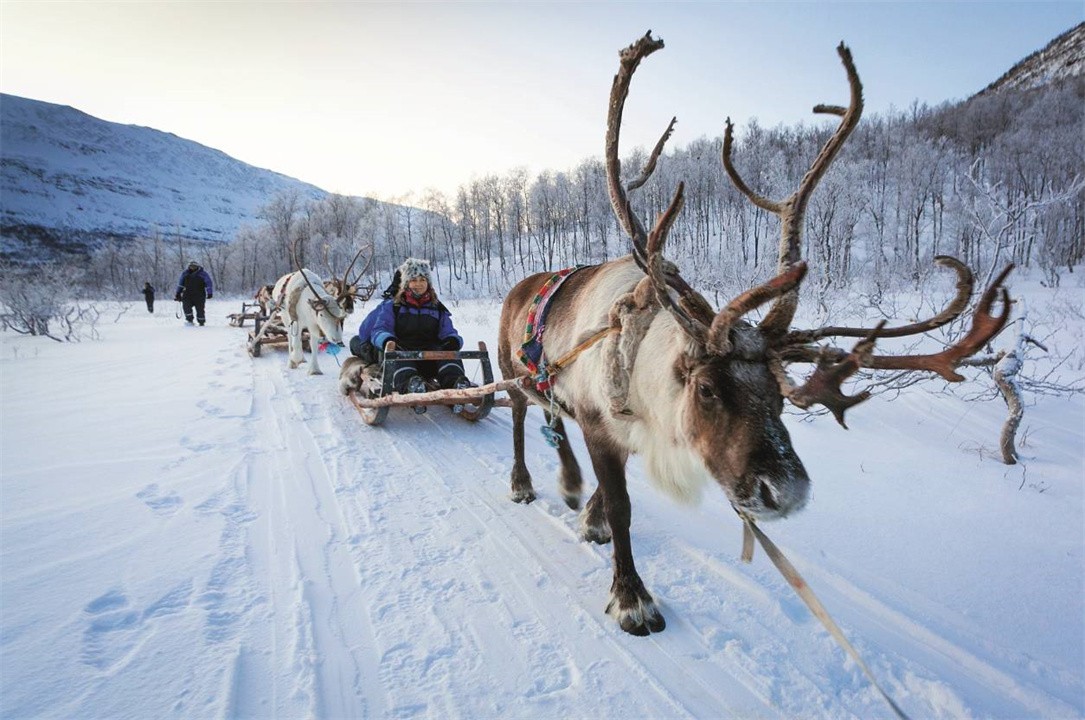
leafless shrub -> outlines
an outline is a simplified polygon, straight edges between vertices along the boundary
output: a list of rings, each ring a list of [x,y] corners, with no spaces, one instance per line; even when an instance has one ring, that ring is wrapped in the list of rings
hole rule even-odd
[[[81,273],[79,269],[68,265],[48,264],[30,267],[0,266],[0,275],[5,279],[0,285],[0,330],[10,330],[19,334],[47,337],[58,342],[76,342],[86,339],[98,339],[96,326],[101,316],[101,310],[95,304],[73,300],[78,288]]]

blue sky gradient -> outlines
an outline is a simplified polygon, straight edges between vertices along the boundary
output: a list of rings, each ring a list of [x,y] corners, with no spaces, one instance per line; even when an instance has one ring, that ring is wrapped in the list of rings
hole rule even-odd
[[[523,166],[531,171],[571,169],[583,157],[601,156],[607,98],[619,51],[650,28],[667,46],[646,61],[633,81],[622,147],[651,146],[672,115],[679,120],[672,144],[720,134],[727,115],[741,128],[753,117],[766,125],[818,122],[809,111],[818,102],[844,103],[848,89],[834,48],[842,39],[851,46],[865,89],[868,113],[966,98],[986,86],[1021,59],[1085,19],[1083,2],[588,2],[584,3],[154,2],[0,2],[0,89],[7,93],[73,106],[100,118],[162,129],[335,192],[389,199],[432,187],[447,193],[474,178]]]

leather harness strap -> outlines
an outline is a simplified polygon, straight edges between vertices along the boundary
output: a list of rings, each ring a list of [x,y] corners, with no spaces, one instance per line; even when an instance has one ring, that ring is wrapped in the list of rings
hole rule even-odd
[[[579,355],[610,334],[618,333],[621,329],[608,327],[594,334],[557,360],[552,362],[548,363],[547,367],[551,378],[556,375],[567,365],[576,359]]]

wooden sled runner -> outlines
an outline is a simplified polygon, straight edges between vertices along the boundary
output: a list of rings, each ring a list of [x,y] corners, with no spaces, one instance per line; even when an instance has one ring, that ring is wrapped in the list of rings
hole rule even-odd
[[[495,382],[489,357],[485,343],[479,341],[479,351],[417,351],[395,350],[392,344],[384,354],[384,363],[378,369],[379,376],[372,376],[365,372],[360,359],[352,356],[341,366],[340,387],[368,425],[382,425],[391,407],[436,406],[463,406],[457,415],[471,422],[476,422],[486,417],[494,406],[509,406],[508,398],[496,398],[494,394],[517,384],[516,380]],[[438,389],[427,379],[428,391],[423,393],[401,394],[394,391],[392,381],[397,366],[404,361],[433,360],[449,360],[478,361],[482,376],[482,384],[477,387],[458,389]]]

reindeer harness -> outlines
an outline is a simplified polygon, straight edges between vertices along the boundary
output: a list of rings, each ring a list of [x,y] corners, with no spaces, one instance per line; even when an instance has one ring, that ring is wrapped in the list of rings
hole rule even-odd
[[[554,361],[547,360],[543,343],[546,317],[551,301],[567,278],[585,266],[576,266],[554,272],[542,285],[532,302],[532,306],[528,313],[524,339],[516,355],[530,371],[535,390],[549,399],[553,410],[556,403],[552,389],[558,373],[584,352],[600,341],[612,336],[617,336],[605,347],[606,359],[606,376],[611,416],[632,420],[633,413],[627,405],[630,374],[635,363],[641,341],[656,314],[662,308],[649,277],[645,278],[631,291],[618,298],[611,307],[608,316],[608,326],[590,335],[570,351]],[[542,429],[549,443],[555,445],[561,438],[553,429],[556,413],[552,412],[551,425]]]
[[[549,363],[546,358],[543,345],[543,335],[550,302],[566,279],[584,266],[575,266],[554,272],[543,284],[535,296],[528,312],[524,338],[520,348],[517,352],[517,356],[530,372],[537,391],[541,393],[549,392],[554,378],[561,366],[561,362]],[[570,362],[566,358],[562,358],[566,362]]]

